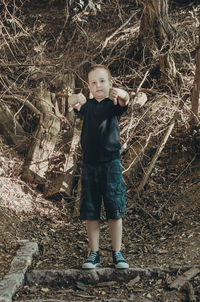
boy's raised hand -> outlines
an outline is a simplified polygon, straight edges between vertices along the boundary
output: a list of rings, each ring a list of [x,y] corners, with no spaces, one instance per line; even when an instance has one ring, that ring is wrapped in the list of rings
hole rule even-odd
[[[87,102],[85,101],[87,101],[85,96],[81,93],[77,94],[74,94],[69,97],[68,100],[69,105],[73,108],[78,109],[76,110],[80,111],[81,106]]]
[[[118,91],[118,89],[116,88],[110,88],[109,93],[109,98],[113,101],[114,105],[117,105]]]
[[[127,105],[128,101],[129,101],[129,97],[128,93],[124,90],[119,88],[110,88],[109,95],[109,97],[112,101],[113,99],[114,106],[115,104],[116,106],[118,101],[120,105],[123,106]]]

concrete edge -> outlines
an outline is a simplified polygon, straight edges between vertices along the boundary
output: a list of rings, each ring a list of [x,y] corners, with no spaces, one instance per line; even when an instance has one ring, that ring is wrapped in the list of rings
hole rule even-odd
[[[10,265],[10,268],[8,272],[3,278],[0,282],[0,302],[11,302],[13,297],[16,293],[17,291],[23,287],[25,279],[25,275],[32,262],[33,256],[37,254],[39,250],[37,242],[22,241],[23,243],[22,247],[18,250],[16,255],[12,261]]]

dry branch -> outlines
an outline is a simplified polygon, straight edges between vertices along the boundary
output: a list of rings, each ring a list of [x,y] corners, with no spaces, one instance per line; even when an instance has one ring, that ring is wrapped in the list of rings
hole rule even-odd
[[[113,35],[111,35],[105,39],[104,43],[100,51],[101,53],[107,45],[110,40],[116,35],[130,22],[134,15],[131,15],[128,20],[119,27],[116,31],[111,34]]]
[[[200,268],[196,267],[192,267],[192,268],[188,270],[181,275],[176,278],[170,285],[170,289],[175,289],[180,290],[185,284],[185,283],[189,281],[193,278],[200,273]]]
[[[17,150],[20,152],[24,152],[25,151],[28,140],[25,132],[21,126],[15,118],[14,115],[5,103],[1,100],[0,101],[0,129],[3,133],[9,142],[15,145]]]
[[[142,139],[136,142],[132,145],[133,151],[133,158],[132,162],[129,165],[123,172],[123,174],[126,173],[126,175],[128,171],[130,171],[133,177],[134,172],[137,168],[139,164],[142,160],[142,158],[147,151],[150,145],[151,140],[152,136],[150,132],[150,134],[146,141],[143,140],[145,139]]]
[[[38,115],[41,115],[42,114],[41,111],[36,108],[31,102],[27,100],[22,98],[21,96],[15,95],[5,95],[1,98],[6,99],[15,99],[20,102],[27,106],[29,109]]]
[[[200,94],[200,45],[198,49],[197,48],[196,65],[196,73],[193,86],[191,99],[192,107],[192,111],[193,117],[192,115],[192,120],[194,124],[198,124],[199,120],[199,112]]]
[[[142,92],[143,93],[139,93],[140,90],[149,72],[149,70],[145,73],[144,77],[141,82],[138,88],[137,89],[136,93],[133,100],[132,100],[131,104],[132,114],[131,112],[131,117],[129,125],[126,136],[127,136],[128,139],[129,135],[129,134],[131,127],[132,129],[133,121],[134,107],[142,106],[146,103],[147,99],[147,98],[146,94]]]
[[[170,124],[165,134],[162,139],[160,144],[151,162],[147,172],[145,174],[138,188],[137,193],[140,194],[140,192],[143,188],[147,182],[148,179],[154,167],[156,162],[162,151],[173,129],[175,124],[175,120],[173,120]]]
[[[40,285],[45,285],[52,286],[61,285],[65,286],[70,284],[74,282],[80,281],[86,283],[95,284],[100,282],[123,281],[127,281],[135,279],[138,275],[145,276],[156,276],[164,274],[164,270],[163,272],[159,267],[153,268],[149,267],[145,269],[139,268],[133,268],[122,270],[117,270],[113,268],[103,268],[95,270],[81,270],[77,269],[57,270],[34,270],[28,273],[27,274],[27,285],[31,285],[36,283]]]
[[[131,161],[126,168],[123,173],[126,173],[126,177],[132,178],[135,173],[144,161],[144,156],[147,156],[152,147],[154,142],[154,138],[156,134],[153,133],[155,132],[154,127],[150,132],[150,129],[148,135],[140,137],[135,141],[131,143],[130,142],[133,137],[133,135],[136,131],[137,125],[138,127],[145,118],[145,123],[149,125],[149,119],[154,120],[154,116],[156,116],[156,113],[160,111],[164,107],[166,107],[167,100],[165,97],[161,97],[158,101],[154,102],[150,105],[149,105],[147,110],[139,117],[136,124],[133,118],[137,115],[136,111],[132,111],[132,116],[131,114],[132,119],[126,128],[121,131],[122,134],[126,132],[128,127],[128,131],[132,132],[133,134],[126,135],[126,142],[122,147],[122,151],[127,150],[130,144],[130,151]],[[146,100],[145,94],[140,92],[136,95],[136,99],[138,98],[139,104],[138,102],[132,107],[136,109],[142,107]],[[130,127],[130,123],[135,126]],[[140,100],[139,96],[141,95],[142,97]]]
[[[147,182],[154,167],[157,160],[166,144],[171,133],[174,127],[175,123],[179,116],[180,111],[185,103],[181,102],[179,108],[175,113],[171,120],[167,129],[157,149],[156,153],[155,153],[147,171],[144,176],[137,190],[137,194],[139,195],[141,191]]]

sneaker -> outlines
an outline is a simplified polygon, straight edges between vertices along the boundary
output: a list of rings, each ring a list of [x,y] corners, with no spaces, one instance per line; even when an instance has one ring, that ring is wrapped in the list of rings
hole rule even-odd
[[[115,268],[120,269],[125,269],[129,268],[129,264],[127,262],[124,258],[121,251],[117,252],[113,251],[112,253],[113,259],[113,261]]]
[[[83,269],[93,269],[101,264],[100,263],[99,251],[95,252],[90,252],[90,254],[86,261],[85,262],[82,266]]]

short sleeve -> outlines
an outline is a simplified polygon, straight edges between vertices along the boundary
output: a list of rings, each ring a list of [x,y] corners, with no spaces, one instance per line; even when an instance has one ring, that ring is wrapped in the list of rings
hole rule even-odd
[[[115,105],[112,106],[114,106],[114,110],[115,114],[120,116],[125,112],[127,111],[128,105],[124,106],[120,106],[119,104]]]
[[[81,107],[80,111],[76,110],[78,109],[74,109],[74,112],[82,116],[84,116],[87,109],[88,103],[88,99],[87,102],[83,105]]]

